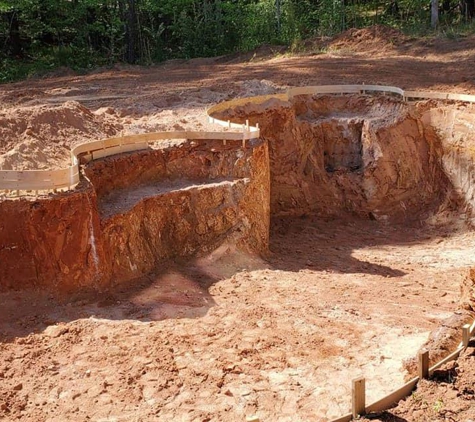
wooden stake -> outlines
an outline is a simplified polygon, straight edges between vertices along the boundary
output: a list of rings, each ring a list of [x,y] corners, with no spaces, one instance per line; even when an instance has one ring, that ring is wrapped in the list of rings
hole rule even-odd
[[[352,413],[354,420],[360,416],[365,414],[365,378],[361,377],[352,380]]]
[[[419,353],[418,360],[418,375],[421,380],[423,379],[427,379],[429,376],[429,351],[425,350],[423,350]]]
[[[465,324],[462,329],[462,341],[463,347],[464,349],[468,347],[470,340],[471,335],[470,334],[470,326],[469,324]]]

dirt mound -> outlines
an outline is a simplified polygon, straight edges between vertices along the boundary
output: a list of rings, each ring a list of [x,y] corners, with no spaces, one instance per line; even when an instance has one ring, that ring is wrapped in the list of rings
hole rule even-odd
[[[249,80],[237,82],[238,87],[239,91],[239,96],[244,97],[264,95],[270,95],[279,93],[283,93],[287,87],[276,84],[271,81],[263,79],[263,80],[252,79]]]
[[[397,45],[402,44],[406,39],[405,35],[397,29],[382,25],[376,25],[369,27],[360,29],[354,28],[348,30],[342,33],[332,40],[328,46],[332,48],[343,49],[350,49],[354,51],[364,51],[373,50],[386,51]]]
[[[74,144],[88,140],[95,140],[111,136],[120,130],[121,126],[109,119],[108,113],[95,114],[85,107],[74,101],[70,101],[58,106],[41,106],[7,110],[0,112],[0,164],[0,168],[4,170],[20,170],[53,168],[62,167],[68,159],[70,147]]]
[[[259,62],[271,59],[280,54],[286,53],[290,49],[286,46],[278,45],[273,45],[263,44],[250,51],[243,53],[235,53],[223,56],[216,59],[214,63],[232,64],[236,63],[253,62]]]

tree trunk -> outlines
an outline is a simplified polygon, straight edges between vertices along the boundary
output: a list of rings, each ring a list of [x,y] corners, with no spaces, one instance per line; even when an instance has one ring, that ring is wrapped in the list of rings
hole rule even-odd
[[[473,0],[464,0],[463,2],[465,11],[464,9],[465,18],[468,20],[472,20],[475,15],[475,1]]]
[[[127,27],[126,36],[127,40],[126,55],[126,61],[132,64],[136,62],[136,50],[137,28],[136,5],[136,0],[128,0],[127,23]]]
[[[9,33],[7,40],[8,40],[9,48],[10,55],[17,58],[22,58],[23,54],[22,44],[20,36],[20,23],[18,19],[18,15],[17,11],[12,11],[9,17],[10,22]]]
[[[438,25],[439,21],[439,0],[431,0],[431,27],[435,29]]]

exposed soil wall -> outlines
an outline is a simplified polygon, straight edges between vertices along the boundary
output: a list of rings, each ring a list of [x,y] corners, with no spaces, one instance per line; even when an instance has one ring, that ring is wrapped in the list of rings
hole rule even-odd
[[[52,197],[46,197],[35,200],[5,200],[0,202],[0,290],[37,287],[42,288],[47,287],[59,293],[67,293],[80,289],[88,288],[101,289],[105,287],[108,281],[108,265],[105,258],[100,228],[95,192],[89,184],[85,183],[75,191]]]
[[[292,215],[315,214],[325,216],[348,212],[388,221],[419,219],[433,209],[453,190],[441,166],[439,152],[434,144],[427,141],[420,119],[410,106],[392,98],[355,96],[325,97],[297,96],[291,101],[268,100],[261,104],[247,104],[232,110],[225,110],[218,118],[242,121],[249,117],[251,124],[260,123],[262,137],[269,141],[271,169],[271,209],[273,215]]]
[[[268,249],[269,235],[269,181],[267,145],[260,141],[254,141],[245,148],[239,148],[236,144],[224,146],[220,140],[205,143],[183,142],[179,147],[171,146],[149,150],[136,154],[119,156],[91,163],[85,171],[99,193],[99,207],[105,246],[112,268],[112,277],[115,282],[129,279],[148,272],[162,260],[170,257],[191,255],[198,252],[212,250],[225,240],[231,241],[242,248],[263,253]]]
[[[269,181],[267,144],[261,141],[249,142],[244,149],[238,144],[223,146],[221,141],[199,144],[191,141],[133,154],[124,154],[89,163],[84,170],[87,177],[78,189],[70,193],[33,200],[6,200],[0,202],[0,257],[1,263],[0,290],[37,287],[64,294],[85,289],[103,289],[111,284],[132,279],[148,272],[162,260],[176,256],[184,256],[212,249],[227,240],[242,248],[258,252],[267,252],[269,237]]]
[[[423,219],[436,211],[443,201],[457,197],[462,198],[468,211],[474,206],[473,147],[469,137],[471,125],[470,111],[464,106],[451,105],[443,106],[428,102],[413,106],[390,97],[354,96],[298,96],[289,101],[281,97],[246,103],[220,113],[219,118],[260,124],[262,140],[249,141],[245,148],[233,140],[224,145],[221,140],[163,142],[141,152],[113,156],[86,164],[83,169],[85,179],[75,192],[34,200],[9,200],[0,202],[0,231],[2,267],[1,289],[48,286],[57,291],[69,291],[79,287],[102,288],[146,274],[164,259],[210,251],[228,239],[241,248],[263,253],[268,249],[270,216],[314,214],[321,217],[349,213],[384,221],[406,221]]]
[[[458,104],[446,105],[440,105],[428,103],[419,104],[419,109],[425,137],[431,145],[437,146],[444,173],[460,197],[464,200],[467,212],[471,213],[475,205],[475,143],[473,136],[474,119],[472,110],[469,105]]]

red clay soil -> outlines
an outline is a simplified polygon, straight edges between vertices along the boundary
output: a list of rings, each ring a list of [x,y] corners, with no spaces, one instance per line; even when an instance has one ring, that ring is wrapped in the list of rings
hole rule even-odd
[[[416,390],[408,397],[400,402],[395,408],[391,409],[360,420],[368,420],[385,422],[422,421],[471,421],[475,420],[474,396],[475,392],[475,349],[472,344],[461,355],[457,361],[450,362],[435,372],[430,380],[424,380],[419,383]]]
[[[273,220],[270,253],[265,259],[241,253],[227,244],[213,254],[186,262],[170,263],[134,283],[100,297],[81,297],[67,303],[36,291],[3,293],[0,298],[0,420],[10,421],[243,421],[255,415],[262,421],[318,421],[348,413],[352,377],[366,375],[370,402],[398,387],[407,375],[401,362],[413,356],[431,333],[459,308],[460,286],[474,265],[475,233],[467,230],[462,217],[448,211],[423,224],[392,227],[376,221],[343,218],[322,220],[311,217]],[[67,148],[79,141],[118,134],[170,129],[198,129],[207,127],[204,109],[217,102],[238,97],[280,92],[288,86],[357,83],[394,85],[407,88],[475,93],[475,38],[384,41],[384,31],[379,30],[378,42],[354,41],[366,35],[350,32],[339,38],[327,53],[274,57],[250,56],[169,62],[153,67],[116,66],[83,76],[58,76],[1,86],[0,95],[0,165],[13,168],[56,167],[67,160]],[[454,366],[442,371],[439,379],[426,382],[391,414],[380,415],[383,421],[468,421],[475,418],[473,347]],[[45,113],[51,113],[48,126],[40,123]],[[377,49],[383,41],[392,48]],[[37,154],[28,164],[22,159]]]

